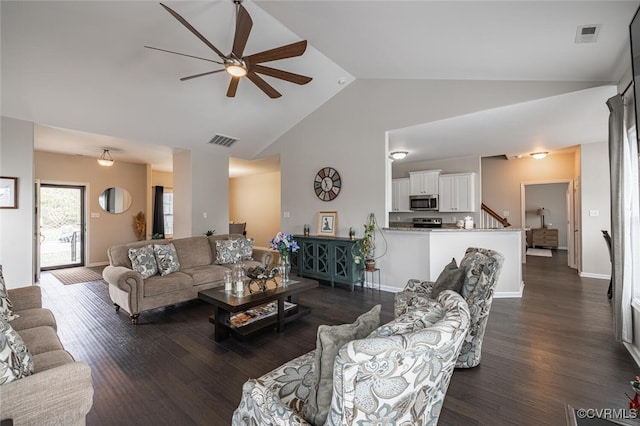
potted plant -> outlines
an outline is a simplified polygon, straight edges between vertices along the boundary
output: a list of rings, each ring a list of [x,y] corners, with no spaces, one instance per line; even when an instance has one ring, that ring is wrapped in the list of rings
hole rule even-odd
[[[353,259],[356,264],[360,264],[364,258],[364,263],[366,270],[371,271],[375,269],[375,231],[377,224],[374,213],[370,213],[367,218],[367,220],[364,225],[364,230],[363,237],[356,242],[355,247],[357,247],[358,253],[354,253]]]

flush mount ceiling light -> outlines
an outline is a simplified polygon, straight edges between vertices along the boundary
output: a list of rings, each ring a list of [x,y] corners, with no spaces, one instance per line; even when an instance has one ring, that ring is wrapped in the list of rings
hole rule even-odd
[[[391,158],[394,160],[399,160],[403,159],[407,156],[408,152],[406,151],[394,151],[389,154],[390,158]]]
[[[97,160],[98,163],[102,166],[110,167],[114,164],[114,160],[110,154],[108,149],[104,149],[102,154]]]
[[[548,154],[548,152],[534,152],[536,153],[532,153],[529,155],[535,159],[541,159],[545,158]]]

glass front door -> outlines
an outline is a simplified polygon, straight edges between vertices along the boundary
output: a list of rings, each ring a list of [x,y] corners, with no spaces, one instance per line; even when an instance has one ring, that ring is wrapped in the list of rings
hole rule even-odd
[[[84,248],[85,234],[84,211],[85,187],[81,186],[46,184],[41,184],[40,191],[40,266],[41,270],[57,269],[85,265],[85,257]]]

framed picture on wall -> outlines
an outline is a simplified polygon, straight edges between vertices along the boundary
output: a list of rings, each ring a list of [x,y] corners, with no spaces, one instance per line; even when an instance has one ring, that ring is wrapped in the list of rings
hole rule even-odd
[[[318,216],[317,235],[322,236],[328,236],[335,237],[336,235],[338,211],[322,211],[317,214]]]
[[[17,209],[17,177],[0,177],[0,208],[9,209]]]

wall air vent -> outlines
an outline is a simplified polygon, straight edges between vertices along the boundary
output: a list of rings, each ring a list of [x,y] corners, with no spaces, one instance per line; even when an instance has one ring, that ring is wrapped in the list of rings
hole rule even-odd
[[[238,141],[238,139],[231,137],[218,134],[216,134],[208,143],[227,147],[231,147],[234,143]]]
[[[577,27],[576,34],[575,43],[592,43],[596,42],[600,30],[601,24],[592,24],[590,25],[582,25]]]

